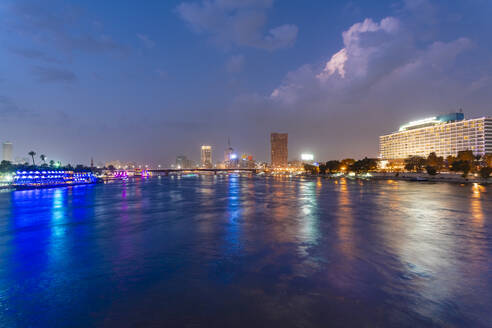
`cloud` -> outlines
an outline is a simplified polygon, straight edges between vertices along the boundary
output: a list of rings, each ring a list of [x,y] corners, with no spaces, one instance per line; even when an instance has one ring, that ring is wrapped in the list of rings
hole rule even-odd
[[[345,98],[369,92],[398,72],[406,71],[406,78],[410,78],[410,70],[425,70],[425,74],[432,76],[432,72],[441,71],[451,67],[445,67],[446,63],[451,63],[462,52],[471,46],[471,42],[465,38],[458,39],[453,42],[434,42],[423,48],[417,47],[408,31],[402,27],[399,19],[392,17],[387,17],[378,22],[368,18],[361,22],[354,24],[347,30],[342,33],[344,47],[330,57],[321,69],[308,64],[288,74],[280,86],[273,90],[270,96],[272,100],[291,104],[308,97],[338,99]]]
[[[76,75],[71,71],[59,68],[53,67],[49,67],[37,66],[32,69],[32,74],[36,77],[39,82],[48,83],[59,83],[57,82],[66,83],[70,83],[76,81],[77,79]]]
[[[243,70],[244,62],[244,56],[242,55],[234,55],[229,58],[226,64],[226,68],[229,73],[238,73],[242,71]]]
[[[343,79],[345,76],[345,71],[344,67],[347,60],[347,50],[344,48],[338,52],[333,55],[330,60],[326,63],[325,67],[321,73],[316,76],[320,79],[323,80],[331,76],[337,72]]]
[[[178,14],[191,28],[195,33],[208,35],[217,43],[227,46],[231,45],[242,46],[247,46],[272,51],[278,49],[292,46],[296,41],[298,33],[298,26],[288,24],[275,27],[270,29],[265,33],[265,28],[267,21],[267,10],[273,6],[273,0],[215,0],[207,1],[205,0],[201,2],[185,2],[178,5],[176,10]]]
[[[387,17],[377,22],[368,18],[349,26],[340,36],[343,46],[325,57],[321,62],[307,63],[287,73],[279,85],[268,94],[240,95],[229,109],[233,121],[255,122],[256,128],[261,131],[279,130],[289,132],[292,136],[294,152],[304,143],[320,151],[322,159],[336,158],[347,156],[377,156],[378,136],[391,130],[404,120],[451,111],[467,104],[484,102],[486,86],[490,86],[491,69],[486,72],[472,68],[474,64],[469,57],[476,44],[466,37],[454,37],[445,41],[435,40],[423,43],[421,37],[401,17]],[[319,137],[313,141],[312,135]]]
[[[136,36],[141,40],[145,47],[149,48],[150,49],[154,48],[156,43],[148,36],[144,34],[141,34],[137,33]]]
[[[10,97],[6,96],[0,95],[0,114],[1,116],[5,116],[14,114],[18,114],[24,112],[24,110],[19,107]]]
[[[28,59],[42,61],[50,63],[60,63],[61,61],[57,59],[52,57],[41,51],[33,49],[11,49],[12,52],[17,55]]]
[[[88,24],[84,18],[76,7],[65,5],[62,3],[56,6],[48,6],[41,2],[32,1],[28,2],[24,1],[16,1],[10,8],[10,13],[9,17],[12,29],[22,36],[30,36],[42,44],[50,43],[55,45],[64,51],[73,52],[81,51],[86,52],[126,52],[126,47],[116,42],[109,36],[99,32],[92,31],[84,26]]]
[[[159,78],[164,79],[168,78],[169,75],[168,72],[162,69],[158,69],[155,71],[156,73],[159,77]]]

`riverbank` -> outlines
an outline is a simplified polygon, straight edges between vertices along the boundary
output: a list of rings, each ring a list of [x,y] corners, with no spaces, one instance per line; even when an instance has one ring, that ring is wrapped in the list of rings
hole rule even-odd
[[[434,175],[430,175],[426,173],[404,172],[372,172],[370,173],[352,175],[328,174],[322,176],[333,178],[339,178],[343,177],[348,178],[363,179],[386,180],[400,180],[404,181],[431,182],[442,182],[466,184],[469,183],[488,184],[492,184],[492,177],[486,180],[478,176],[470,175],[465,179],[461,174],[451,173],[442,173]]]

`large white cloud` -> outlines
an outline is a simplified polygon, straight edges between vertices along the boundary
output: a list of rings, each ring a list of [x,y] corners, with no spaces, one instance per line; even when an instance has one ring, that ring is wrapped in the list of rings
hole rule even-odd
[[[368,19],[353,25],[347,30],[342,33],[344,47],[330,57],[323,67],[314,67],[308,64],[292,72],[288,73],[281,85],[271,92],[270,99],[278,103],[292,105],[307,99],[312,100],[328,100],[333,103],[342,102],[355,95],[369,95],[383,85],[387,87],[392,85],[392,79],[397,84],[404,84],[406,80],[413,81],[419,80],[424,83],[438,79],[447,79],[446,72],[451,69],[456,57],[471,46],[471,41],[465,38],[461,38],[447,42],[434,42],[420,48],[415,45],[411,36],[408,31],[401,27],[401,23],[397,18],[387,17],[378,22]]]
[[[267,32],[265,27],[267,22],[267,10],[273,6],[273,0],[205,0],[200,2],[184,2],[178,5],[177,11],[179,15],[195,32],[209,35],[217,42],[226,46],[232,44],[242,46],[247,46],[269,50],[273,50],[286,47],[292,46],[295,42],[298,32],[297,26],[287,24],[271,28]]]

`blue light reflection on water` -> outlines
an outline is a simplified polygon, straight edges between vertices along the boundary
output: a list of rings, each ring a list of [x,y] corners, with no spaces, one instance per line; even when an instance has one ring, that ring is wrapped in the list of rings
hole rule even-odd
[[[173,176],[93,186],[0,193],[0,322],[0,326],[64,327],[69,326],[113,325],[124,327],[152,325],[241,326],[324,326],[327,322],[358,326],[370,323],[374,326],[488,326],[492,304],[492,197],[488,188],[476,185],[426,184],[391,181],[373,182],[278,177],[260,178],[229,175],[203,176]]]

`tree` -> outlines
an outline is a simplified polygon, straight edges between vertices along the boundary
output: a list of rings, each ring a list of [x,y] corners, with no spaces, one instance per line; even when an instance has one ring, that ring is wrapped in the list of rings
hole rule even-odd
[[[492,167],[492,154],[487,154],[483,157],[483,161],[484,161],[486,166],[488,167]]]
[[[457,159],[457,158],[451,155],[450,155],[446,157],[446,165],[449,170],[451,170],[452,165]]]
[[[427,165],[426,168],[427,173],[430,175],[436,175],[437,173],[437,171],[435,167],[433,166]]]
[[[341,161],[340,170],[343,171],[348,170],[355,162],[355,160],[350,158],[346,158]]]
[[[2,160],[0,164],[0,172],[10,172],[12,169],[12,163],[10,161]]]
[[[50,160],[49,163],[49,165],[52,169],[55,165],[55,161],[54,160]]]
[[[459,151],[457,157],[458,160],[465,161],[469,161],[467,162],[473,163],[475,160],[475,156],[474,156],[472,151],[471,150],[467,150],[465,151]]]
[[[418,156],[412,156],[406,159],[405,160],[405,169],[408,171],[412,171],[421,172],[426,164],[426,159],[422,157]]]
[[[377,160],[375,159],[365,157],[364,159],[356,161],[350,166],[350,171],[352,171],[358,173],[371,171],[376,169],[377,167]]]
[[[89,168],[86,167],[82,164],[77,164],[75,168],[76,173],[77,172],[80,172],[89,171]]]
[[[339,172],[342,165],[338,160],[331,160],[327,162],[326,163],[326,168],[329,172],[330,173]]]
[[[472,167],[472,165],[469,161],[463,160],[457,160],[453,162],[451,167],[451,171],[458,172],[463,172],[463,177],[466,178]]]
[[[308,164],[304,164],[304,169],[305,171],[310,173],[312,174],[316,174],[320,171],[318,171],[318,167],[314,165]]]
[[[33,165],[35,165],[35,162],[34,157],[36,154],[36,152],[32,151],[31,151],[27,154],[32,157]]]
[[[435,152],[431,152],[433,153],[430,153],[427,159],[427,165],[434,168],[437,174],[440,171],[444,165],[444,160],[442,156],[440,156],[438,157]]]
[[[319,169],[319,173],[321,174],[325,174],[326,172],[327,167],[326,164],[319,164],[318,169]]]
[[[492,167],[482,167],[480,170],[480,176],[484,179],[488,179],[492,173]]]
[[[41,161],[45,164],[46,164],[46,155],[42,154],[40,156]]]

